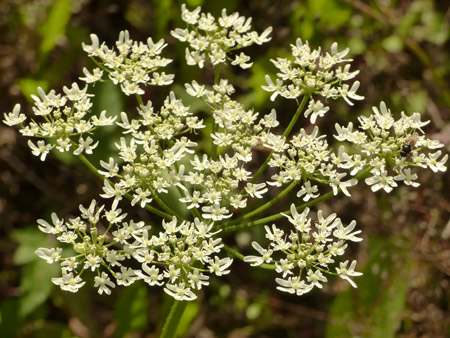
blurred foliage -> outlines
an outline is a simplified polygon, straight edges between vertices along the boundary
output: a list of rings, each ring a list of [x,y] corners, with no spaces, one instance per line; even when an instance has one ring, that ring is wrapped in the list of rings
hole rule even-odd
[[[166,38],[174,60],[183,60],[185,47],[175,44],[168,31],[182,25],[179,8],[182,2],[220,16],[222,8],[252,17],[255,29],[261,31],[270,25],[274,27],[273,39],[268,45],[250,48],[255,65],[248,72],[229,74],[231,82],[239,87],[240,101],[265,114],[274,106],[281,121],[287,121],[296,104],[285,101],[269,102],[268,93],[261,90],[265,74],[273,74],[275,70],[269,59],[288,54],[290,44],[299,37],[326,50],[336,40],[341,48],[349,46],[356,65],[360,69],[361,93],[367,100],[352,107],[336,102],[326,120],[320,121],[322,132],[332,134],[335,122],[356,121],[357,115],[384,100],[396,113],[420,111],[432,123],[425,129],[450,148],[450,41],[450,6],[448,1],[428,0],[279,0],[217,1],[67,0],[2,0],[0,5],[0,101],[4,111],[10,111],[17,101],[30,111],[30,95],[36,93],[36,87],[59,90],[77,79],[83,67],[92,67],[81,49],[81,42],[88,41],[91,31],[111,45],[121,30],[128,29],[135,40]],[[235,263],[233,273],[222,280],[213,280],[200,301],[189,304],[178,331],[178,336],[205,337],[395,337],[450,337],[450,178],[449,173],[440,175],[422,174],[422,185],[415,191],[403,186],[394,195],[373,194],[363,189],[354,193],[351,199],[329,201],[319,208],[339,213],[344,220],[354,218],[362,229],[366,240],[352,249],[359,262],[366,262],[356,290],[351,290],[340,280],[331,281],[324,290],[299,298],[276,292],[271,271],[252,269],[240,262]],[[24,139],[0,124],[0,295],[0,337],[113,337],[158,336],[170,305],[168,298],[138,283],[128,288],[118,288],[112,296],[99,296],[86,285],[79,294],[69,295],[54,288],[50,280],[57,271],[34,256],[34,249],[48,245],[49,239],[37,230],[35,219],[48,217],[53,210],[63,217],[75,212],[78,205],[88,201],[99,192],[100,183],[72,157],[54,158],[43,164],[30,154]],[[133,110],[135,102],[125,100],[115,87],[107,84],[94,88],[96,96],[95,106],[112,114]],[[171,66],[179,84],[194,78],[209,81],[213,75],[175,61]],[[226,240],[246,251],[253,236],[261,236],[257,229]],[[117,131],[113,128],[102,133],[102,157],[109,157],[114,146],[111,141]],[[183,86],[173,88],[191,108],[201,112],[203,107],[183,94]],[[158,105],[167,93],[150,90],[147,95]],[[138,213],[137,217],[147,220],[148,215]]]

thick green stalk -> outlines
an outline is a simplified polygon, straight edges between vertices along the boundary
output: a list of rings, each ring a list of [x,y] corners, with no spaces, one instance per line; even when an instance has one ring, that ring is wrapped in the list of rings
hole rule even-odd
[[[160,338],[174,338],[178,327],[178,325],[185,310],[187,305],[187,301],[181,301],[175,300],[172,305],[169,313],[166,319]]]
[[[306,104],[309,100],[310,99],[310,95],[304,95],[302,100],[296,112],[292,118],[288,126],[284,132],[283,137],[287,138],[290,134],[298,119],[303,111],[304,108]],[[256,181],[259,177],[266,169],[271,158],[272,158],[274,151],[272,151],[250,181],[252,183],[256,182]]]

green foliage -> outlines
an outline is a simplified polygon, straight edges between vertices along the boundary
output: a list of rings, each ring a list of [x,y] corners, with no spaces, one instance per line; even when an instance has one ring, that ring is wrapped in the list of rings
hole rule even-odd
[[[22,294],[20,300],[19,317],[25,318],[47,301],[53,288],[51,278],[57,276],[58,270],[56,267],[37,258],[34,252],[36,248],[47,245],[47,236],[41,233],[35,226],[16,230],[10,235],[14,240],[20,244],[14,255],[14,263],[20,265],[24,265],[22,272],[20,289]]]
[[[39,32],[43,39],[41,45],[41,58],[45,59],[65,34],[66,27],[71,17],[71,12],[72,0],[55,0],[46,19],[39,28]]]
[[[135,283],[123,290],[115,305],[115,314],[117,322],[117,328],[115,332],[115,337],[122,337],[127,333],[145,330],[148,324],[148,312],[149,308],[148,297],[148,290],[143,283]]]
[[[396,337],[396,333],[401,324],[406,304],[406,295],[408,290],[409,264],[402,262],[394,262],[393,257],[402,257],[404,253],[402,248],[398,246],[399,237],[392,237],[387,239],[371,236],[369,240],[369,249],[370,255],[364,269],[364,274],[359,280],[357,289],[350,289],[337,295],[330,307],[330,314],[332,319],[326,327],[326,337],[341,338],[358,335],[363,337],[382,338]]]

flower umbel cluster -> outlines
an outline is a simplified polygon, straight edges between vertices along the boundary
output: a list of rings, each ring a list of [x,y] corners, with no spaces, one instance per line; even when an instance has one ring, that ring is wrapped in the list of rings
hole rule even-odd
[[[426,155],[420,152],[425,149],[433,150],[444,147],[442,143],[436,140],[427,139],[424,135],[419,135],[423,126],[427,125],[429,121],[422,122],[418,112],[408,116],[402,112],[400,119],[396,120],[384,102],[380,102],[380,107],[373,107],[373,114],[367,117],[363,116],[358,117],[361,130],[353,130],[353,124],[349,123],[347,127],[342,127],[336,124],[337,134],[335,138],[340,141],[349,141],[355,149],[359,149],[361,154],[357,155],[361,163],[368,164],[371,168],[370,173],[373,175],[365,180],[374,192],[382,189],[389,193],[397,186],[397,182],[402,181],[407,185],[416,187],[420,184],[414,181],[419,177],[408,167],[415,167],[430,168],[433,172],[445,171],[448,154],[439,159],[442,154],[441,150]]]
[[[336,124],[338,145],[331,144],[317,126],[294,129],[302,114],[313,123],[332,109],[324,104],[325,100],[343,98],[349,105],[364,98],[356,93],[360,82],[349,83],[359,72],[350,70],[349,50],[338,51],[337,43],[332,44],[330,52],[323,54],[299,39],[292,47],[292,58],[278,58],[272,61],[279,71],[275,84],[267,74],[265,90],[273,93],[271,98],[302,99],[285,130],[278,130],[280,124],[274,109],[261,113],[247,107],[235,98],[237,84],[222,76],[223,66],[230,64],[245,69],[252,66],[248,55],[232,53],[252,44],[261,44],[270,40],[271,27],[259,34],[251,30],[251,19],[223,10],[220,19],[201,12],[200,6],[191,12],[182,4],[182,18],[189,27],[170,32],[176,39],[188,43],[186,63],[203,68],[208,61],[214,71],[214,80],[201,83],[196,79],[184,84],[185,92],[203,108],[197,111],[182,102],[178,87],[173,88],[160,107],[142,97],[148,85],[162,86],[172,84],[175,75],[166,75],[161,69],[173,61],[160,55],[167,44],[162,40],[156,43],[150,38],[144,43],[131,40],[128,31],[121,32],[115,47],[108,47],[92,34],[91,45],[83,44],[83,48],[97,65],[91,72],[84,68],[83,87],[75,83],[58,94],[53,90],[47,93],[39,88],[32,109],[33,117],[28,120],[18,104],[4,116],[4,124],[19,127],[22,135],[36,140],[27,141],[33,154],[44,161],[52,150],[74,153],[94,173],[103,179],[103,190],[99,197],[110,200],[109,207],[95,200],[87,207],[80,205],[80,216],[62,220],[53,212],[50,222],[37,220],[39,230],[55,236],[61,245],[54,248],[39,248],[35,253],[49,263],[60,263],[62,276],[52,280],[64,290],[76,292],[84,285],[90,272],[95,273],[94,284],[100,294],[109,294],[116,285],[129,285],[138,280],[160,287],[177,300],[194,300],[201,289],[209,283],[211,275],[221,276],[229,273],[232,261],[225,252],[254,266],[271,265],[279,275],[276,279],[279,290],[299,295],[321,287],[329,275],[338,275],[355,287],[356,261],[343,258],[349,241],[359,243],[361,230],[355,231],[356,220],[345,226],[335,213],[326,217],[318,209],[316,222],[311,219],[309,207],[341,193],[348,196],[362,179],[375,191],[382,189],[389,193],[401,182],[416,187],[418,176],[410,167],[430,168],[434,172],[445,171],[448,155],[439,150],[433,153],[422,151],[442,148],[441,142],[426,139],[422,129],[428,122],[422,122],[419,113],[396,119],[384,103],[374,108],[372,116],[359,116],[360,128],[354,131],[352,122],[346,128]],[[135,108],[121,113],[119,118],[107,116],[106,110],[95,115],[89,87],[100,81],[111,81],[132,99],[136,97]],[[252,246],[259,254],[245,257],[222,243],[223,234],[253,227],[265,228],[269,244],[265,248],[254,240]],[[97,163],[91,163],[89,157],[97,148],[96,134],[99,128],[112,125],[120,127],[121,133],[114,134],[115,153],[106,155]],[[290,209],[268,215],[273,205],[289,198],[298,201],[300,197],[306,204],[291,205]],[[141,214],[146,213],[147,224],[140,220],[129,220],[121,209],[126,201]],[[287,217],[292,229],[286,230],[279,225],[264,225]],[[72,246],[74,254],[64,255],[61,246]]]
[[[184,29],[178,28],[171,32],[172,36],[181,41],[189,44],[191,48],[186,48],[186,61],[188,65],[196,65],[202,69],[207,60],[214,66],[222,64],[230,63],[244,69],[251,67],[250,57],[242,52],[239,55],[235,55],[234,59],[227,55],[230,51],[238,50],[251,45],[255,43],[260,45],[271,40],[268,36],[272,31],[271,27],[267,28],[260,36],[257,32],[251,30],[251,18],[246,18],[236,13],[229,15],[224,8],[220,17],[216,22],[216,18],[209,13],[201,13],[201,7],[197,7],[194,11],[189,11],[183,3],[182,6],[182,19],[188,24],[188,28]]]
[[[81,216],[67,220],[59,219],[55,213],[52,214],[52,225],[44,220],[38,220],[39,228],[43,232],[57,236],[57,240],[73,246],[74,256],[62,257],[62,249],[39,248],[36,252],[38,256],[50,263],[59,262],[62,270],[62,277],[51,280],[65,291],[75,292],[85,284],[83,273],[88,269],[96,273],[95,284],[100,294],[104,293],[109,294],[116,285],[128,286],[138,280],[142,280],[152,286],[162,286],[168,294],[179,300],[194,300],[196,296],[193,290],[200,290],[202,286],[209,284],[209,274],[220,276],[229,273],[228,269],[233,259],[217,257],[223,246],[220,238],[213,238],[218,232],[211,232],[213,222],[204,222],[196,218],[193,222],[179,222],[176,217],[169,221],[162,220],[161,232],[151,233],[151,226],[142,222],[124,221],[127,214],[114,207],[109,210],[93,201],[88,208],[80,206]],[[128,267],[130,260],[136,261],[141,265],[141,269],[133,269]]]
[[[344,255],[347,241],[359,242],[363,239],[357,236],[362,230],[353,231],[356,225],[356,221],[352,221],[349,225],[345,227],[335,213],[325,218],[320,209],[317,214],[317,221],[313,223],[308,216],[310,209],[306,207],[300,214],[293,203],[290,209],[290,215],[285,215],[294,229],[287,232],[279,228],[274,224],[270,227],[265,225],[266,237],[270,242],[269,246],[265,249],[257,242],[252,243],[253,248],[261,255],[255,256],[245,256],[244,261],[256,266],[266,263],[275,264],[276,272],[283,278],[276,278],[279,290],[298,295],[302,295],[310,291],[315,287],[322,288],[322,284],[327,281],[326,274],[337,275],[346,280],[355,288],[356,284],[349,277],[354,276],[359,276],[363,274],[354,271],[356,260],[348,268],[348,260],[339,264],[339,268],[330,268],[338,257]]]
[[[153,85],[158,86],[171,84],[175,75],[156,72],[158,69],[166,66],[173,60],[159,56],[167,45],[162,39],[155,44],[152,38],[148,38],[147,43],[139,42],[131,40],[128,31],[122,31],[116,44],[117,50],[108,47],[104,43],[100,44],[98,37],[94,34],[90,35],[92,41],[91,45],[82,44],[84,50],[94,61],[99,66],[90,73],[86,68],[83,71],[86,77],[80,79],[88,83],[93,83],[101,79],[104,71],[109,72],[109,77],[114,84],[119,84],[122,91],[127,95],[137,94],[141,95],[145,93],[141,86]]]
[[[48,153],[54,148],[60,152],[71,151],[74,155],[87,154],[91,154],[98,144],[89,135],[93,133],[97,128],[105,126],[113,125],[116,117],[106,117],[106,111],[102,111],[99,116],[90,113],[93,105],[90,98],[94,95],[87,93],[88,85],[80,89],[77,83],[73,83],[71,88],[63,87],[64,95],[58,94],[52,89],[47,95],[41,88],[37,88],[39,96],[32,95],[34,101],[33,113],[39,120],[33,119],[25,127],[22,123],[26,121],[26,116],[20,113],[21,108],[19,104],[16,105],[11,113],[5,115],[4,123],[10,126],[17,125],[21,127],[21,134],[28,137],[35,137],[42,138],[36,144],[29,139],[28,144],[32,151],[33,155],[38,156],[44,161]]]
[[[307,110],[304,112],[306,118],[310,115],[310,123],[315,123],[317,117],[321,117],[330,109],[319,100],[315,100],[313,96],[320,96],[326,99],[336,99],[342,97],[349,105],[353,105],[352,100],[361,100],[364,98],[356,93],[360,85],[359,81],[355,81],[351,86],[345,82],[354,79],[360,70],[350,71],[350,63],[353,59],[345,59],[349,51],[349,47],[339,52],[337,42],[333,43],[331,47],[331,53],[321,54],[321,49],[311,49],[308,42],[303,42],[299,37],[295,45],[291,45],[292,51],[293,61],[286,58],[279,58],[271,61],[279,71],[275,84],[269,75],[266,75],[267,86],[262,86],[263,90],[274,93],[270,97],[272,101],[279,95],[288,99],[296,99],[301,96],[306,95],[311,97]]]

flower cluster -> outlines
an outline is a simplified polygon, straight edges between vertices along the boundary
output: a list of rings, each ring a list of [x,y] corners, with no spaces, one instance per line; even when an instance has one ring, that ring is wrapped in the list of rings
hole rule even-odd
[[[88,94],[88,85],[80,89],[77,83],[73,83],[71,88],[63,87],[64,95],[58,94],[52,89],[47,95],[41,88],[38,88],[39,96],[33,95],[34,103],[33,112],[35,117],[39,117],[41,121],[32,120],[28,125],[24,126],[23,123],[26,119],[25,115],[20,113],[21,108],[19,104],[16,105],[11,113],[5,114],[5,124],[10,126],[17,125],[21,127],[21,134],[28,137],[39,137],[47,140],[39,140],[36,144],[29,140],[28,144],[35,156],[39,156],[43,162],[48,154],[53,148],[61,152],[72,151],[74,155],[87,154],[91,154],[98,144],[88,135],[93,133],[99,127],[108,126],[113,124],[116,118],[106,116],[106,111],[102,111],[99,116],[92,114],[91,109],[93,105],[90,98],[93,94]]]
[[[274,168],[278,168],[279,172],[272,176],[273,181],[268,184],[279,187],[286,183],[295,182],[305,182],[303,188],[298,192],[298,197],[305,195],[303,200],[307,201],[311,198],[318,197],[317,193],[318,189],[316,185],[311,186],[311,181],[315,181],[320,183],[329,185],[333,190],[334,196],[341,190],[345,195],[351,196],[347,188],[358,184],[355,178],[346,179],[347,174],[344,170],[350,170],[353,175],[360,171],[364,166],[364,162],[358,162],[356,157],[346,153],[343,147],[339,148],[338,154],[334,154],[324,137],[318,135],[319,130],[316,125],[310,135],[302,128],[299,134],[295,136],[290,140],[289,144],[284,146],[284,152],[276,152],[268,164]]]
[[[407,184],[415,187],[420,184],[414,181],[418,178],[417,174],[411,172],[410,166],[428,168],[435,172],[447,170],[445,164],[448,158],[448,153],[439,160],[442,154],[441,150],[426,155],[420,152],[425,149],[431,150],[440,148],[444,145],[436,140],[428,139],[417,133],[422,131],[421,127],[427,125],[429,121],[422,122],[418,112],[408,116],[402,112],[400,119],[395,120],[385,103],[381,102],[379,107],[373,107],[373,114],[367,117],[363,116],[358,117],[361,130],[353,130],[353,124],[349,123],[347,127],[342,127],[336,123],[337,134],[335,138],[340,141],[349,141],[355,148],[360,150],[361,155],[354,155],[360,157],[360,163],[367,163],[371,168],[370,173],[373,175],[365,180],[374,192],[383,189],[390,193],[400,180]],[[388,169],[393,168],[395,176]]]
[[[139,117],[130,121],[126,113],[121,113],[121,122],[116,123],[123,129],[123,135],[132,137],[121,137],[120,142],[116,144],[119,157],[123,162],[120,167],[111,157],[108,162],[101,161],[101,166],[105,169],[98,172],[110,179],[105,181],[103,198],[114,198],[114,204],[118,203],[126,193],[133,192],[132,205],[139,204],[142,208],[152,201],[152,197],[156,194],[167,193],[170,186],[178,186],[185,189],[179,182],[183,179],[184,165],[176,166],[187,154],[193,154],[197,143],[189,139],[186,135],[196,132],[204,127],[203,121],[196,116],[171,92],[159,111],[155,111],[150,100],[146,105],[141,105],[138,109]],[[117,179],[115,183],[110,183],[113,178]]]
[[[349,282],[355,288],[356,286],[349,276],[359,276],[363,274],[354,271],[356,260],[348,268],[348,261],[341,262],[334,272],[332,266],[338,257],[343,255],[347,246],[346,241],[360,242],[363,238],[357,237],[361,230],[353,231],[356,225],[355,220],[345,227],[335,213],[325,218],[320,209],[317,214],[317,221],[313,223],[308,216],[310,210],[306,207],[300,214],[293,203],[290,209],[290,215],[284,215],[295,229],[286,232],[273,224],[271,228],[265,225],[266,237],[270,242],[267,248],[263,248],[258,242],[253,242],[252,246],[260,254],[256,256],[245,256],[244,261],[256,266],[266,263],[274,264],[277,272],[283,278],[276,278],[279,290],[297,295],[301,295],[311,291],[314,287],[323,288],[322,283],[327,282],[326,274],[336,274]]]
[[[141,86],[154,85],[159,86],[171,84],[175,75],[156,72],[158,69],[167,66],[172,60],[167,58],[161,57],[160,54],[167,44],[162,39],[155,44],[152,38],[148,38],[147,43],[139,42],[131,40],[128,31],[121,31],[116,45],[117,51],[105,45],[105,43],[100,44],[98,37],[94,34],[90,35],[92,41],[92,45],[82,44],[83,50],[94,60],[98,67],[93,70],[92,74],[85,68],[83,71],[86,77],[80,79],[89,83],[93,83],[102,79],[103,71],[109,72],[109,77],[114,84],[119,84],[122,91],[127,95],[137,94],[141,95],[145,93]]]
[[[359,81],[355,81],[351,86],[345,82],[353,79],[360,71],[350,71],[350,63],[353,59],[345,59],[349,51],[349,48],[339,52],[337,42],[333,43],[331,47],[331,52],[321,56],[321,48],[312,50],[307,41],[304,43],[299,37],[295,45],[291,45],[294,60],[292,61],[286,58],[279,58],[271,61],[279,71],[275,84],[269,75],[266,75],[267,86],[262,86],[263,90],[274,93],[270,97],[272,101],[279,95],[288,99],[296,99],[301,96],[306,95],[311,97],[308,108],[305,112],[305,117],[310,116],[311,123],[315,123],[317,117],[321,117],[330,109],[319,100],[314,100],[313,95],[317,95],[327,99],[335,99],[342,97],[349,105],[353,105],[352,100],[363,100],[362,96],[356,94],[360,84]]]
[[[331,109],[315,97],[336,99],[341,97],[351,105],[353,100],[363,99],[356,92],[360,83],[347,84],[359,71],[350,71],[349,49],[339,51],[335,42],[331,47],[331,52],[324,55],[299,39],[292,47],[293,61],[281,58],[272,61],[279,70],[275,84],[266,76],[268,86],[262,87],[272,93],[272,101],[277,95],[289,99],[303,98],[288,127],[280,135],[275,128],[279,126],[275,109],[263,115],[233,99],[236,89],[227,79],[221,78],[220,65],[227,62],[245,69],[251,66],[248,56],[242,53],[233,59],[229,53],[255,43],[261,44],[269,40],[270,27],[260,35],[250,29],[251,20],[234,13],[228,16],[225,10],[217,21],[211,14],[200,13],[200,6],[191,12],[182,4],[182,17],[189,27],[185,29],[175,29],[171,35],[190,44],[186,51],[186,64],[202,67],[208,60],[215,69],[214,84],[200,83],[195,80],[185,84],[186,93],[194,100],[200,100],[204,109],[197,111],[184,104],[177,93],[170,92],[160,108],[141,98],[146,85],[170,85],[174,77],[158,70],[173,61],[160,56],[166,45],[163,40],[156,43],[150,38],[145,43],[132,41],[127,31],[121,32],[115,49],[100,43],[97,35],[91,35],[92,44],[82,46],[98,67],[91,72],[84,68],[86,86],[82,89],[75,83],[63,89],[64,95],[38,89],[38,96],[34,96],[33,117],[29,123],[18,105],[3,118],[8,126],[18,125],[23,136],[39,138],[37,142],[27,141],[33,154],[44,160],[51,150],[70,151],[81,158],[93,172],[104,179],[101,198],[112,200],[110,209],[94,201],[88,207],[80,206],[81,215],[65,221],[52,214],[52,225],[44,220],[38,220],[39,230],[55,236],[60,243],[72,245],[75,254],[62,258],[62,248],[38,248],[37,255],[50,263],[60,263],[62,276],[52,281],[63,289],[74,292],[85,284],[85,271],[95,272],[94,282],[100,294],[109,294],[116,285],[128,285],[139,279],[162,288],[177,300],[192,300],[203,286],[208,285],[211,274],[219,276],[229,273],[232,258],[221,258],[222,245],[221,234],[267,223],[267,218],[257,218],[296,188],[298,196],[310,206],[340,192],[350,197],[350,189],[369,173],[365,181],[375,191],[383,189],[389,193],[400,180],[411,186],[419,185],[409,167],[417,166],[445,172],[448,156],[439,151],[425,155],[421,150],[441,148],[442,144],[419,134],[428,122],[422,122],[418,113],[395,120],[385,104],[373,108],[374,115],[359,117],[360,129],[353,131],[353,124],[343,127],[336,125],[336,139],[343,143],[335,149],[316,126],[291,133],[301,113],[313,123]],[[344,226],[335,213],[325,218],[321,210],[317,211],[317,221],[313,222],[305,205],[292,205],[288,211],[269,216],[272,221],[286,217],[294,229],[286,232],[275,225],[265,227],[269,246],[264,248],[256,242],[252,244],[259,256],[247,256],[244,260],[252,265],[271,264],[281,276],[276,279],[279,290],[301,295],[316,287],[321,288],[328,274],[339,276],[355,286],[350,277],[362,275],[355,271],[356,261],[336,260],[344,255],[349,241],[358,242],[362,240],[354,230],[356,221]],[[127,95],[136,94],[138,111],[122,112],[117,120],[104,112],[94,115],[88,85],[101,80],[105,71],[109,74],[109,79]],[[86,154],[92,154],[98,143],[91,137],[101,127],[115,124],[122,129],[115,141],[117,155],[91,164]],[[151,226],[141,221],[125,221],[126,215],[119,207],[126,199],[156,216]],[[255,166],[255,153],[265,148],[267,156],[264,163]],[[269,202],[263,199],[269,195],[274,196]]]
[[[199,290],[205,285],[209,284],[209,273],[219,276],[229,273],[228,267],[233,263],[231,258],[221,258],[217,256],[223,246],[220,238],[213,238],[218,232],[211,232],[214,222],[205,222],[196,218],[193,222],[179,222],[175,216],[171,221],[162,220],[162,232],[151,234],[151,226],[142,222],[124,221],[127,214],[114,207],[109,210],[93,201],[88,208],[80,206],[81,216],[64,221],[52,213],[52,225],[44,220],[38,220],[39,230],[57,236],[57,240],[73,246],[74,256],[62,257],[62,248],[39,248],[35,253],[49,263],[57,262],[61,265],[62,277],[51,280],[65,291],[77,292],[86,283],[82,277],[85,270],[96,272],[95,283],[99,293],[109,294],[116,284],[127,286],[140,279],[150,285],[164,286],[164,290],[170,295],[179,300],[192,300],[197,297],[192,290]],[[129,260],[137,261],[140,265],[140,269],[129,268],[126,264]]]
[[[232,51],[237,50],[251,45],[255,43],[260,45],[271,40],[268,36],[272,31],[271,27],[267,28],[260,36],[257,32],[251,30],[251,18],[246,18],[236,13],[227,16],[226,9],[223,9],[221,16],[217,21],[210,13],[201,13],[201,7],[197,7],[194,11],[189,11],[183,3],[182,5],[182,19],[188,24],[188,28],[184,29],[178,28],[171,32],[172,36],[181,41],[189,44],[190,48],[186,48],[186,61],[188,65],[196,65],[203,68],[206,61],[210,61],[213,66],[229,62],[244,69],[251,67],[250,57],[242,52],[233,59],[226,54]]]

